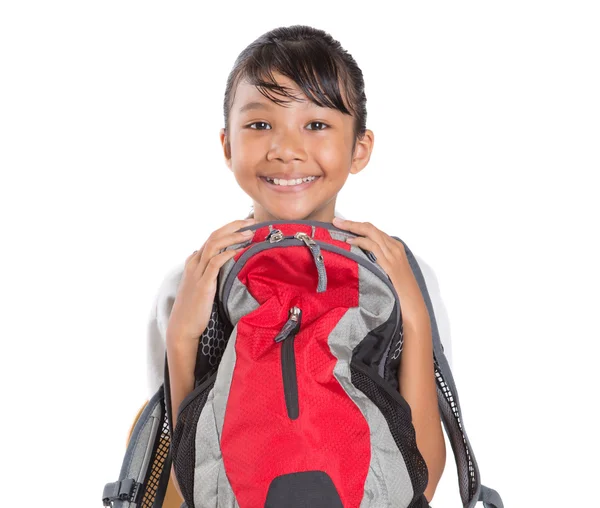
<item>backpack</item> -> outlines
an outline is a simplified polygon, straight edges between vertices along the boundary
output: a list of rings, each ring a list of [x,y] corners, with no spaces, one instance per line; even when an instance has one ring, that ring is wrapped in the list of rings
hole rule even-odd
[[[118,481],[105,485],[103,504],[117,508],[162,507],[173,463],[186,508],[307,508],[422,508],[430,506],[423,494],[427,484],[427,467],[417,447],[410,406],[399,392],[398,374],[403,345],[402,305],[390,280],[372,253],[344,241],[357,235],[326,222],[299,220],[261,222],[242,228],[255,230],[254,237],[226,249],[245,248],[221,268],[209,325],[199,338],[194,388],[177,409],[176,427],[172,428],[168,360],[165,356],[164,382],[145,407],[133,428]],[[407,245],[399,237],[392,237],[402,243],[429,312],[433,341],[434,365],[440,414],[456,460],[462,506],[472,508],[481,500],[486,508],[504,508],[499,493],[481,484],[479,469],[463,425],[457,390],[439,336],[431,302],[420,267]]]

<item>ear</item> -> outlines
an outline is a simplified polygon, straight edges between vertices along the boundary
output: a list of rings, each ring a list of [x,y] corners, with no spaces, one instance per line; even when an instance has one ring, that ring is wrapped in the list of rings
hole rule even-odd
[[[374,145],[374,134],[372,130],[366,129],[363,138],[356,140],[350,171],[351,174],[357,174],[368,164]]]
[[[220,139],[224,153],[225,161],[227,165],[231,170],[231,149],[229,139],[226,133],[224,128],[220,128]]]

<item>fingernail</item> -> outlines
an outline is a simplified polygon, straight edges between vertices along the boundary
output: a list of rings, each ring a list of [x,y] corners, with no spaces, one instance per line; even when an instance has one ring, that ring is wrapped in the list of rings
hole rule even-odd
[[[250,230],[246,230],[241,232],[242,234],[242,235],[246,236],[250,236],[254,234],[254,231]]]
[[[333,222],[335,224],[342,225],[344,222],[344,220],[337,217],[334,217]]]
[[[250,219],[245,219],[245,222],[250,223],[256,222],[255,221],[255,219],[253,218],[248,218]]]

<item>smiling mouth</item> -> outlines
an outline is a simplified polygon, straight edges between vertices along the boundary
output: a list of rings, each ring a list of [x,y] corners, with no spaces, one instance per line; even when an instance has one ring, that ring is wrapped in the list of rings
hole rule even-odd
[[[259,177],[267,184],[268,188],[276,191],[285,192],[291,192],[300,191],[305,189],[309,187],[320,178],[320,176],[312,177],[308,177],[303,179],[289,180],[284,180],[285,183],[283,184],[277,179],[273,179],[266,177]],[[274,181],[277,180],[277,183]]]
[[[307,183],[316,180],[319,176],[309,176],[309,177],[294,179],[290,179],[286,180],[274,178],[266,177],[262,177],[268,182],[277,185],[284,186],[288,186],[299,185],[303,183]]]

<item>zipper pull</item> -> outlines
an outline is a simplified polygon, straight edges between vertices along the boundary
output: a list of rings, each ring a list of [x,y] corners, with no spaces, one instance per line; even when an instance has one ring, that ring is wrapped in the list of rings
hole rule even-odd
[[[327,281],[327,276],[323,258],[320,246],[308,234],[301,232],[297,232],[294,236],[298,239],[302,240],[310,249],[318,272],[318,282],[317,293],[326,291]]]
[[[275,338],[275,342],[280,342],[284,340],[293,334],[297,333],[300,327],[301,309],[295,306],[289,310],[289,317],[287,321],[279,333]]]
[[[267,240],[271,243],[275,243],[280,241],[282,240],[284,235],[283,234],[281,230],[277,229],[272,229],[268,235],[267,236],[265,240]]]

